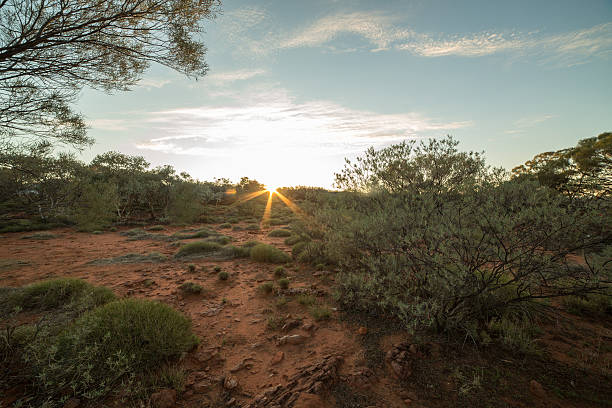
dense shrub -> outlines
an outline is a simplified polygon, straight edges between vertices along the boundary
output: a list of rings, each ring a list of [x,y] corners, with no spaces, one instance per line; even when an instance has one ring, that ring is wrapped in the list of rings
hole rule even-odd
[[[324,226],[325,235],[322,248],[326,257],[340,266],[339,300],[345,307],[394,316],[409,328],[430,327],[439,330],[462,330],[473,333],[494,319],[510,316],[528,316],[536,305],[534,299],[600,291],[610,279],[610,264],[606,265],[606,255],[597,248],[606,237],[592,233],[591,224],[603,221],[585,202],[574,202],[550,189],[531,182],[507,181],[499,171],[488,169],[479,155],[456,152],[454,141],[448,140],[416,146],[403,144],[376,152],[370,151],[354,165],[350,164],[337,178],[339,186],[355,191],[336,195],[317,212],[317,221]],[[583,251],[590,260],[584,267],[573,264],[570,255]],[[299,260],[306,251],[307,245],[300,251]]]
[[[200,294],[203,290],[202,286],[193,282],[185,282],[179,286],[179,288],[183,293],[188,294]]]
[[[32,347],[27,359],[32,364],[41,393],[55,399],[67,392],[72,395],[92,399],[100,397],[117,388],[119,380],[144,370],[151,369],[169,359],[178,357],[196,345],[199,341],[191,331],[190,321],[178,312],[163,304],[144,300],[129,299],[112,302],[97,308],[79,318],[49,344],[43,339]]]
[[[251,259],[259,262],[280,263],[286,263],[292,260],[290,256],[284,252],[273,246],[265,244],[257,244],[251,249],[250,254]]]
[[[176,257],[182,257],[191,256],[204,255],[220,251],[222,247],[221,245],[215,242],[205,241],[199,241],[186,244],[180,247],[179,251],[177,252]]]
[[[8,303],[10,307],[19,307],[22,309],[35,309],[46,310],[68,305],[85,309],[104,304],[116,298],[111,290],[105,287],[96,287],[82,280],[73,278],[60,278],[34,283],[14,292],[8,299]]]
[[[268,234],[268,236],[273,237],[288,237],[292,235],[292,234],[289,230],[283,229],[277,229],[270,231]]]

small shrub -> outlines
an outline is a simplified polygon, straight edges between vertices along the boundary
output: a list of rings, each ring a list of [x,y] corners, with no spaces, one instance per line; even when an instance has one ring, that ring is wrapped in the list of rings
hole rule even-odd
[[[179,286],[179,288],[183,293],[188,294],[199,294],[201,293],[203,289],[201,285],[191,282],[186,282]]]
[[[533,342],[533,337],[540,331],[534,324],[526,318],[521,319],[515,318],[502,317],[502,318],[492,320],[489,324],[489,332],[499,339],[504,346],[512,350],[516,350],[526,354],[537,354],[538,350]],[[486,335],[480,337],[486,337]]]
[[[289,300],[285,297],[280,297],[276,300],[275,304],[277,308],[282,308],[286,306],[288,304]]]
[[[227,245],[223,247],[221,252],[223,256],[231,258],[248,258],[250,255],[250,248],[240,247],[239,247],[232,245]]]
[[[292,255],[294,259],[297,259],[299,256],[305,249],[308,243],[307,242],[299,241],[292,247]]]
[[[608,315],[612,314],[612,293],[610,294],[591,294],[583,296],[569,296],[562,298],[562,304],[570,313],[578,315],[583,315],[602,316],[608,314]]]
[[[221,267],[217,265],[218,266],[214,266],[213,271],[219,273],[217,272],[221,272],[222,268]]]
[[[285,320],[282,316],[278,316],[272,315],[274,316],[269,316],[267,319],[267,328],[270,330],[276,330],[280,329],[283,325],[285,321]]]
[[[285,278],[283,278],[278,280],[278,284],[281,289],[286,289],[288,288],[290,283],[289,279]]]
[[[189,239],[202,238],[206,238],[217,235],[216,232],[206,228],[203,228],[198,230],[192,230],[182,231],[178,233],[173,234],[173,237],[177,239]]]
[[[252,248],[257,245],[261,244],[261,242],[253,240],[252,240],[243,244],[242,247],[247,248]]]
[[[190,243],[181,246],[179,250],[175,256],[180,257],[204,255],[220,251],[222,247],[220,244],[214,242],[204,241],[200,241],[196,242]]]
[[[224,223],[219,226],[219,227],[223,229],[228,229],[232,228],[232,224],[230,223]]]
[[[45,341],[38,342],[33,348],[28,358],[33,367],[41,394],[54,398],[68,394],[89,399],[99,398],[120,386],[120,380],[143,371],[152,369],[169,360],[178,357],[198,344],[198,339],[191,331],[191,323],[186,317],[168,306],[157,302],[135,299],[126,299],[112,302],[97,308],[79,318],[49,344]]]
[[[39,282],[29,285],[17,291],[9,298],[8,302],[11,307],[19,307],[26,310],[37,309],[45,310],[52,309],[71,304],[75,306],[79,304],[82,309],[98,306],[109,302],[115,299],[114,293],[109,289],[105,287],[96,287],[82,280],[73,278],[60,278]]]
[[[275,247],[270,245],[264,244],[258,244],[251,249],[250,257],[254,260],[259,262],[280,263],[286,263],[290,261],[291,257],[282,251]]]
[[[212,236],[206,239],[206,241],[213,242],[217,243],[221,245],[227,245],[231,240],[231,238],[227,236],[223,235],[214,235],[216,236]]]
[[[188,264],[188,267],[187,268],[189,273],[195,273],[196,269],[196,265],[194,264]]]
[[[260,226],[257,224],[249,224],[244,227],[245,230],[250,231],[260,230]]]
[[[321,306],[313,305],[310,309],[310,313],[315,320],[318,321],[330,319],[332,311],[326,306]]]
[[[40,232],[42,233],[38,233],[21,237],[21,239],[44,240],[45,240],[57,238],[57,235],[51,233],[45,232]]]
[[[302,294],[298,295],[296,299],[297,299],[298,303],[304,306],[309,306],[313,305],[316,301],[316,299],[314,296],[306,294]]]
[[[218,274],[218,278],[223,281],[228,280],[229,276],[229,273],[225,271],[220,271]]]
[[[283,278],[287,276],[286,271],[284,267],[283,266],[279,266],[274,269],[274,276],[277,278]]]
[[[307,242],[310,240],[309,239],[303,236],[299,235],[294,235],[292,234],[285,239],[284,242],[287,245],[292,246],[298,243],[299,242]]]
[[[283,229],[277,229],[270,231],[268,234],[269,237],[288,237],[292,235],[290,231]]]
[[[258,288],[258,290],[262,293],[267,295],[272,293],[274,289],[274,285],[273,282],[268,282],[261,284]]]
[[[149,231],[160,231],[165,230],[164,226],[160,225],[155,225],[148,228]]]

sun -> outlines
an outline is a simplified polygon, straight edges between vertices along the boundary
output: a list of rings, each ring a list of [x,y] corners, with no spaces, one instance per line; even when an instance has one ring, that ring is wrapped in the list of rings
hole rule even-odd
[[[272,194],[277,192],[279,186],[275,185],[266,185],[265,188],[265,190]]]

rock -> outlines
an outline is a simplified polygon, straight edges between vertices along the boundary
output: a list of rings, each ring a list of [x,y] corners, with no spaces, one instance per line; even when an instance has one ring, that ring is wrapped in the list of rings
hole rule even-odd
[[[300,393],[293,408],[325,408],[326,406],[318,395],[307,393]]]
[[[173,408],[175,404],[176,400],[176,391],[171,389],[163,389],[158,392],[152,394],[150,399],[153,408]]]
[[[310,331],[314,329],[315,327],[313,323],[309,322],[303,324],[302,329],[304,329],[306,331]]]
[[[392,361],[391,364],[390,364],[393,371],[396,375],[396,376],[401,378],[402,376],[402,367],[398,362],[394,361]]]
[[[290,320],[285,323],[282,327],[281,330],[285,332],[288,332],[292,330],[301,326],[303,324],[302,323],[301,319],[297,319],[293,320]]]
[[[226,404],[226,406],[230,407],[233,406],[236,402],[236,398],[234,398],[232,397]]]
[[[366,335],[368,332],[367,328],[362,326],[358,329],[357,333],[362,336]]]
[[[409,349],[410,353],[415,354],[418,352],[418,349],[416,344],[411,344],[409,347]]]
[[[70,398],[70,399],[66,401],[63,407],[66,408],[76,408],[80,406],[80,399],[76,398]]]
[[[301,344],[305,342],[308,338],[302,335],[287,335],[282,337],[278,340],[278,345],[290,344],[295,345]]]
[[[539,398],[546,398],[547,396],[545,391],[541,384],[535,380],[531,380],[529,384],[529,386],[531,393],[535,396]]]
[[[247,369],[251,369],[252,368],[252,364],[249,364],[248,361],[252,359],[250,357],[244,359],[239,363],[230,369],[230,372],[234,373],[235,372],[239,371],[245,368]]]
[[[271,361],[270,364],[273,365],[279,364],[284,358],[284,352],[282,351],[278,351],[274,356]]]
[[[236,378],[230,375],[227,375],[225,379],[223,384],[224,388],[230,390],[234,389],[238,386],[238,382]]]

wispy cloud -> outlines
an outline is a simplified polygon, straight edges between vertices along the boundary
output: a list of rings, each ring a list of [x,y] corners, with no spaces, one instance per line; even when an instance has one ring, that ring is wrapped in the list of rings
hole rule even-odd
[[[220,85],[223,85],[238,81],[250,79],[254,77],[262,75],[266,73],[266,71],[262,69],[243,69],[239,70],[230,71],[222,72],[212,72],[211,74],[207,75],[206,79]]]
[[[147,88],[161,88],[166,85],[172,82],[172,80],[171,79],[163,78],[144,78],[138,82],[138,86],[144,87]]]
[[[556,115],[548,114],[541,114],[543,115],[538,115],[521,118],[515,121],[512,128],[503,132],[506,134],[521,134],[526,132],[531,128],[535,127],[540,124],[556,117]]]
[[[288,49],[306,47],[323,47],[334,52],[344,52],[365,48],[353,46],[338,46],[337,41],[341,35],[354,35],[360,37],[366,49],[373,52],[392,49],[409,52],[415,55],[429,58],[450,56],[479,57],[500,54],[518,55],[534,57],[543,62],[566,65],[572,65],[584,63],[594,58],[612,55],[612,22],[606,23],[583,29],[564,33],[548,34],[539,32],[489,31],[454,35],[446,33],[419,33],[403,25],[398,17],[382,13],[363,12],[341,13],[323,17],[301,28],[291,31],[282,32],[271,28],[269,15],[259,9],[247,9],[234,12],[243,22],[228,28],[230,34],[240,45],[241,51],[261,55]]]
[[[350,109],[329,101],[313,101],[298,103],[283,90],[276,90],[243,96],[243,103],[221,107],[205,106],[197,108],[174,109],[156,113],[150,119],[160,136],[138,144],[138,148],[177,154],[218,156],[233,153],[238,148],[251,154],[265,154],[269,152],[300,154],[310,151],[318,155],[335,154],[361,151],[367,146],[384,144],[410,137],[422,137],[441,133],[471,125],[469,121],[447,122],[434,120],[417,113],[386,114]]]
[[[88,122],[89,127],[93,129],[107,131],[121,131],[128,130],[130,123],[128,120],[120,119],[93,119]]]

